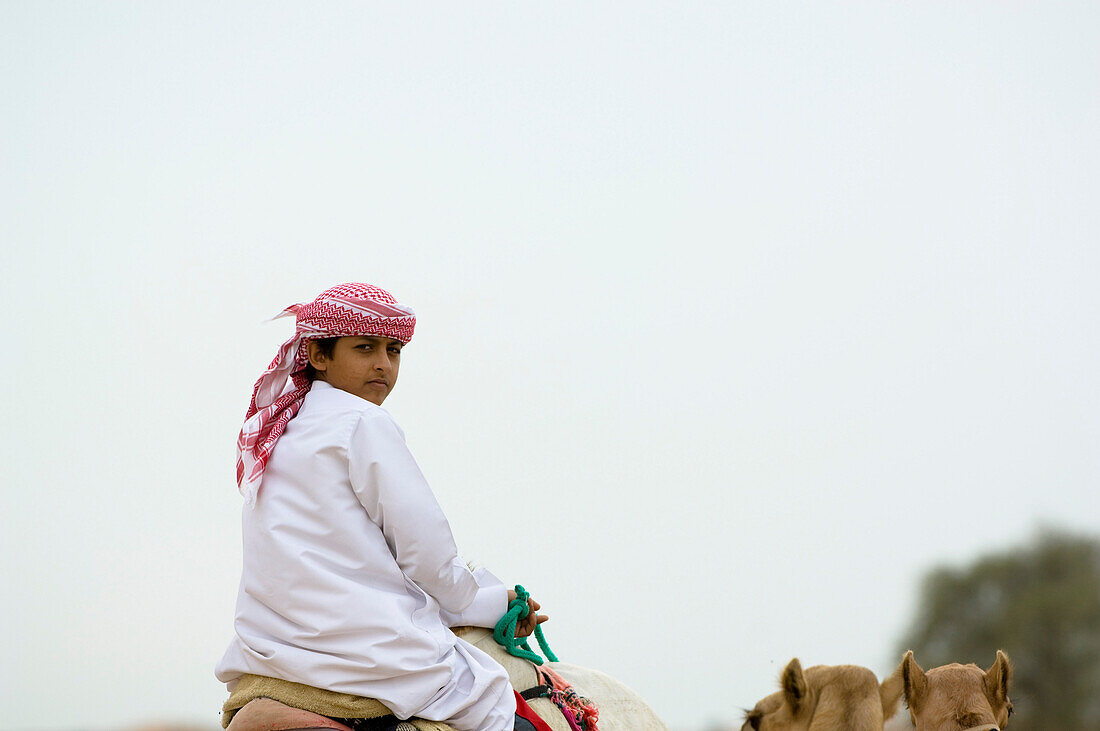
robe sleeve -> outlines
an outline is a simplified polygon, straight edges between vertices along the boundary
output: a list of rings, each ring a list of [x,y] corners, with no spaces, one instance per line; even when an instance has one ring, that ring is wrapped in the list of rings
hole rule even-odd
[[[371,520],[379,526],[391,551],[403,573],[438,602],[443,610],[457,614],[471,606],[479,592],[479,585],[473,574],[459,556],[449,525],[427,482],[407,447],[403,432],[386,411],[372,410],[362,415],[352,433],[349,445],[349,476],[352,487]]]
[[[444,624],[449,627],[469,626],[493,628],[508,609],[508,589],[498,578],[486,569],[478,568],[473,573],[479,587],[477,595],[470,605],[463,612],[453,613],[445,610],[440,613]]]

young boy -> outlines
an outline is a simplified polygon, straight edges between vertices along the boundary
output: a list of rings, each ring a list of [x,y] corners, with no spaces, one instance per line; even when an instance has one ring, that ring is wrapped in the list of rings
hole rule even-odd
[[[258,381],[238,441],[238,484],[246,502],[243,514],[244,557],[233,639],[215,673],[231,690],[242,674],[260,675],[382,701],[399,718],[417,717],[445,722],[462,731],[502,731],[513,728],[516,705],[506,672],[493,660],[449,631],[459,625],[494,627],[514,595],[484,568],[472,573],[459,556],[447,521],[404,441],[403,431],[381,405],[396,384],[402,348],[412,337],[416,315],[386,291],[372,285],[352,283],[328,289],[310,303],[291,306],[281,314],[296,315],[296,330]],[[527,635],[546,617],[532,611],[518,634]]]

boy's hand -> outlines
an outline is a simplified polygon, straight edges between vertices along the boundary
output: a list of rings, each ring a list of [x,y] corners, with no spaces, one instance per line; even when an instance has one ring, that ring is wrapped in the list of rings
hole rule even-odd
[[[550,619],[547,615],[540,615],[536,612],[542,607],[539,603],[532,598],[528,598],[529,613],[526,618],[517,621],[515,637],[529,637],[538,625]],[[516,599],[516,594],[514,590],[508,590],[508,597],[509,603]]]

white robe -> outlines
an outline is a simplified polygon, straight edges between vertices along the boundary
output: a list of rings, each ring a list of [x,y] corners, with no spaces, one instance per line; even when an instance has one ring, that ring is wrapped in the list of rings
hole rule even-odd
[[[446,722],[463,731],[512,729],[516,703],[504,669],[486,654],[454,636],[448,627],[462,625],[492,627],[507,609],[507,588],[486,570],[471,572],[459,556],[447,520],[407,447],[402,430],[384,408],[317,380],[278,442],[265,470],[256,505],[243,513],[244,560],[235,620],[235,636],[216,669],[216,677],[230,686],[244,673],[273,677],[382,701],[400,718],[417,717]]]

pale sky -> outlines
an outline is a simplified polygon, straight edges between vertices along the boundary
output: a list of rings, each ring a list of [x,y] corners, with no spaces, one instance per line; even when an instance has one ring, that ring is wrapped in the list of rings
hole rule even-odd
[[[729,719],[770,691],[784,663],[856,663],[888,674],[925,569],[1026,542],[1042,524],[1100,532],[1094,492],[1100,479],[1100,286],[1100,10],[1091,2],[767,3],[0,3],[0,275],[4,336],[17,359],[2,387],[2,620],[7,632],[0,667],[7,705],[0,729],[113,729],[161,719],[216,725],[224,691],[212,671],[230,637],[240,558],[234,443],[253,383],[292,327],[266,318],[341,281],[377,282],[417,309],[419,323],[388,403],[449,516],[463,555],[530,589],[553,617],[546,634],[561,659],[608,671],[641,693],[675,730]]]

